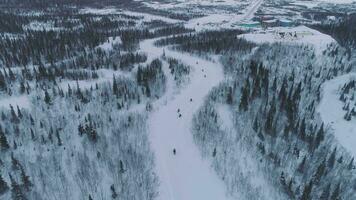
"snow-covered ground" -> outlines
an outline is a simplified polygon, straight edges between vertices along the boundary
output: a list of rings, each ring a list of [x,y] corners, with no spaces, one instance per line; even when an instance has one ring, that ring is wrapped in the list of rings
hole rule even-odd
[[[342,110],[343,106],[343,102],[339,100],[340,94],[339,92],[341,87],[352,78],[356,78],[356,73],[352,73],[344,75],[335,78],[324,83],[322,87],[323,92],[323,96],[317,110],[325,124],[332,128],[336,138],[355,158],[356,156],[356,149],[355,145],[356,139],[356,123],[355,119],[348,121],[344,119],[345,112],[346,111]]]
[[[231,28],[233,24],[235,24],[243,21],[247,21],[251,20],[254,16],[254,15],[263,3],[263,0],[253,0],[245,9],[242,13],[243,14],[220,13],[210,15],[195,19],[190,20],[186,25],[187,28],[193,28],[198,31],[201,30],[207,29],[226,28]]]
[[[18,105],[21,108],[30,108],[30,101],[28,96],[26,95],[23,95],[19,96],[12,96],[1,99],[0,100],[0,108],[10,108],[10,103],[15,109]]]
[[[80,10],[79,11],[80,14],[88,14],[103,15],[114,14],[118,14],[119,10],[113,7],[109,7],[100,9],[98,8],[94,8],[86,7],[88,8],[84,8]]]
[[[138,0],[140,1],[145,5],[152,8],[157,9],[173,9],[179,7],[184,7],[203,6],[232,6],[238,4],[246,4],[246,1],[240,0],[188,0],[190,1],[184,0],[175,0],[162,2],[156,1],[150,1],[148,2],[144,0]]]
[[[356,2],[356,0],[319,0],[317,1],[322,2],[334,4],[348,4]]]
[[[154,104],[154,110],[149,120],[150,142],[155,153],[157,173],[160,179],[159,200],[222,200],[227,199],[224,184],[215,173],[207,160],[203,160],[199,151],[193,140],[191,129],[193,115],[203,103],[205,97],[213,87],[223,80],[223,75],[222,68],[219,64],[200,59],[187,54],[176,52],[166,49],[165,51],[166,55],[180,60],[186,64],[192,66],[191,78],[191,82],[177,95],[172,96],[172,84],[168,85],[166,95]],[[141,50],[148,53],[148,61],[163,54],[163,49],[153,45],[154,40],[149,40],[141,43]],[[174,147],[178,153],[173,155]],[[170,76],[168,70],[165,75]],[[204,69],[204,74],[201,70]]]
[[[180,20],[172,19],[167,17],[156,15],[146,13],[142,13],[130,11],[122,11],[122,13],[131,16],[142,17],[144,22],[150,22],[148,21],[158,20],[163,21],[167,23],[176,23],[183,22]]]
[[[79,13],[84,14],[106,15],[113,14],[123,14],[131,16],[140,17],[142,18],[141,22],[147,22],[155,20],[158,20],[163,21],[169,23],[176,23],[183,22],[180,20],[172,19],[167,17],[156,15],[145,13],[135,12],[126,10],[122,10],[111,7],[108,7],[100,9],[94,8],[84,8],[79,11]]]
[[[321,55],[322,51],[326,49],[328,45],[332,43],[336,43],[336,41],[330,36],[305,26],[299,26],[297,27],[279,27],[271,28],[265,31],[261,31],[239,35],[238,37],[257,43],[270,43],[283,42],[285,43],[301,45],[301,44],[310,45],[315,48],[316,54]]]
[[[116,78],[121,77],[127,78],[129,79],[133,79],[133,76],[131,72],[116,71],[109,69],[100,69],[95,72],[97,72],[99,77],[98,79],[88,80],[78,80],[80,81],[72,80],[65,80],[59,83],[60,88],[64,90],[65,91],[67,91],[68,87],[68,85],[73,89],[77,88],[77,83],[81,89],[86,89],[95,88],[96,84],[98,84],[106,82],[112,82],[114,75]]]
[[[100,48],[104,50],[108,51],[112,50],[114,45],[118,45],[122,43],[121,38],[119,37],[109,37],[107,41],[97,47],[98,48]]]

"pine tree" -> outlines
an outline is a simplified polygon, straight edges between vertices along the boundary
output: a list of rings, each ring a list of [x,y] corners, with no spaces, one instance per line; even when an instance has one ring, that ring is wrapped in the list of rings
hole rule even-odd
[[[11,153],[11,157],[12,169],[16,170],[20,169],[21,166],[19,162],[13,155],[13,153]]]
[[[297,169],[298,172],[303,174],[305,169],[306,157],[305,155],[302,161],[299,165]]]
[[[256,116],[253,123],[253,127],[252,127],[255,132],[257,132],[259,127],[257,115]]]
[[[350,161],[350,163],[348,165],[348,169],[350,170],[354,169],[354,163],[353,165],[354,159],[353,157]]]
[[[324,189],[320,197],[320,200],[329,200],[331,185],[332,184],[328,184]]]
[[[21,119],[23,116],[21,111],[18,105],[17,104],[17,109],[18,117]]]
[[[117,197],[118,196],[114,187],[114,185],[111,185],[110,188],[112,195],[111,194],[112,198],[112,199],[116,199]]]
[[[11,119],[12,122],[15,123],[19,123],[19,119],[12,105],[10,104]]]
[[[0,172],[0,196],[7,192],[9,189],[9,187],[5,180],[3,178]]]
[[[121,159],[119,163],[120,169],[120,173],[124,173],[125,172],[124,167],[122,160]]]
[[[324,124],[322,124],[318,132],[317,133],[315,140],[315,148],[318,148],[324,138]]]
[[[249,81],[247,80],[245,85],[242,89],[242,93],[239,106],[239,110],[242,111],[247,111],[249,102],[249,95],[250,91],[249,86]]]
[[[13,178],[9,173],[9,175],[11,183],[11,195],[13,200],[25,200],[27,199],[23,193],[23,192],[20,186]]]
[[[0,149],[3,150],[8,150],[10,147],[6,137],[1,127],[0,128]]]
[[[280,182],[284,187],[286,185],[286,181],[285,176],[283,171],[282,170],[280,177]]]
[[[304,120],[302,120],[300,125],[299,128],[299,135],[301,139],[301,140],[305,141],[306,137],[306,132],[305,134],[306,128],[305,118],[302,119]]]
[[[312,198],[310,196],[311,194],[313,184],[311,180],[308,185],[305,186],[301,197],[301,200],[308,200]]]
[[[118,88],[118,87],[115,76],[113,78],[113,94],[117,96],[118,96],[119,93]]]
[[[52,103],[51,97],[50,96],[48,92],[47,91],[46,89],[45,91],[45,95],[44,100],[47,105],[51,105]]]
[[[333,168],[335,163],[336,157],[336,152],[337,148],[335,147],[328,160],[328,166],[331,170]]]
[[[26,174],[22,166],[20,168],[21,172],[22,186],[27,190],[25,191],[30,191],[30,189],[32,186],[32,184],[30,180],[30,177],[26,175]]]
[[[20,94],[24,94],[26,91],[25,83],[22,81],[21,80],[20,87]]]
[[[62,143],[60,136],[58,128],[56,131],[57,143],[59,147],[60,145],[61,147]]]
[[[5,77],[0,70],[0,91],[6,91],[7,87],[7,85]]]
[[[314,182],[316,183],[320,183],[319,182],[321,178],[324,174],[326,170],[326,166],[325,162],[327,161],[323,160],[318,167],[313,177],[314,178]]]
[[[232,88],[230,87],[228,88],[227,97],[227,101],[226,99],[227,104],[230,104],[230,106],[233,102],[233,95]]]
[[[338,183],[333,192],[331,195],[330,199],[333,200],[340,200],[341,199],[340,196],[340,183]]]

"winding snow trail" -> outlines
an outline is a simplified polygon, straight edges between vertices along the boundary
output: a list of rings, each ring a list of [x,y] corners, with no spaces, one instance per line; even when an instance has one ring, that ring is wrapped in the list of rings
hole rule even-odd
[[[176,95],[172,92],[173,88],[169,78],[166,95],[156,102],[154,106],[158,110],[154,110],[149,120],[150,142],[155,153],[157,173],[160,179],[159,200],[227,200],[224,184],[210,167],[209,162],[202,159],[199,150],[193,140],[193,136],[191,132],[191,124],[193,115],[203,103],[205,97],[213,87],[223,80],[223,75],[222,68],[219,64],[200,59],[186,54],[165,49],[166,56],[178,59],[192,67],[191,76],[191,82]],[[154,40],[146,40],[141,43],[141,50],[147,53],[149,61],[162,55],[163,49],[153,45]],[[166,77],[172,77],[168,70],[165,69]],[[173,156],[173,147],[178,152]],[[179,118],[178,108],[180,109],[181,117]]]

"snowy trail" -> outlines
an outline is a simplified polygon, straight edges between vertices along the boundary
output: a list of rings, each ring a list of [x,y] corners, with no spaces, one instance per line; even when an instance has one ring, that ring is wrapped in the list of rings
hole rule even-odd
[[[355,120],[347,121],[344,118],[345,112],[342,108],[344,104],[339,99],[339,95],[338,90],[346,83],[352,78],[356,78],[356,73],[350,73],[335,78],[327,81],[323,84],[322,89],[323,96],[320,103],[317,108],[317,112],[319,113],[321,118],[324,122],[324,123],[332,128],[335,136],[340,143],[342,145],[354,156],[356,156],[356,147],[355,149],[356,133]]]
[[[191,124],[193,115],[203,103],[205,97],[213,87],[223,80],[223,75],[222,68],[219,64],[200,59],[187,54],[172,51],[165,49],[166,55],[180,60],[184,63],[192,66],[191,81],[179,94],[175,95],[172,92],[173,88],[168,79],[166,95],[159,100],[154,107],[157,108],[152,114],[149,121],[150,135],[150,142],[155,153],[157,172],[160,179],[159,200],[227,200],[224,184],[210,167],[209,162],[202,159],[199,150],[193,140],[193,136],[191,132]],[[154,40],[147,40],[141,43],[141,50],[148,53],[148,60],[151,60],[162,55],[163,49],[153,45]],[[173,156],[173,148],[176,148],[177,154]],[[178,117],[178,108],[183,117]],[[169,73],[165,75],[171,76]]]
[[[254,0],[246,10],[245,14],[244,14],[242,19],[245,20],[251,20],[254,16],[254,15],[260,7],[262,5],[263,1],[264,0],[255,0],[255,2]]]

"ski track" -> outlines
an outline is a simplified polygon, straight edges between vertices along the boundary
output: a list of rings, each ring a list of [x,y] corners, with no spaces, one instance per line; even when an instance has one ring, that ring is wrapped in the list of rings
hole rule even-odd
[[[174,88],[172,79],[167,65],[163,65],[165,73],[167,77],[167,90],[165,95],[154,103],[154,108],[158,108],[151,115],[149,120],[150,142],[155,153],[156,163],[156,169],[160,182],[159,193],[158,200],[223,200],[227,199],[224,183],[218,177],[210,166],[209,161],[203,160],[199,151],[193,140],[193,136],[191,132],[191,123],[194,115],[203,103],[205,97],[213,87],[223,80],[222,65],[197,58],[187,54],[165,49],[166,56],[175,58],[192,67],[190,83],[177,94],[173,92]],[[154,40],[146,40],[141,43],[141,50],[147,53],[149,62],[163,54],[163,48],[155,47]],[[173,148],[177,149],[177,154],[173,156]],[[178,108],[183,117],[178,117]],[[190,101],[191,97],[193,101]]]

